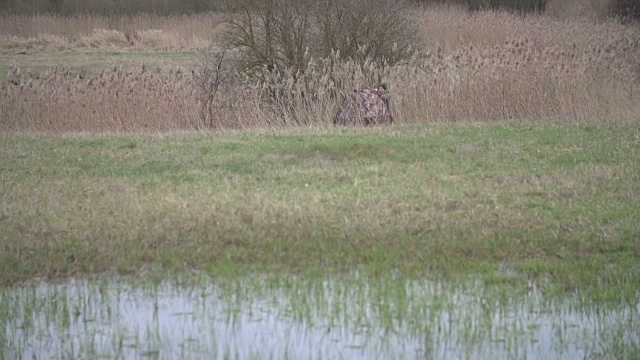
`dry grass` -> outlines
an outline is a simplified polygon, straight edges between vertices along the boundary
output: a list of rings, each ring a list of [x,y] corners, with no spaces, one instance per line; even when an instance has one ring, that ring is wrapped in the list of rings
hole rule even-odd
[[[112,70],[115,66],[127,71],[139,70],[143,65],[148,68],[158,68],[166,69],[179,67],[194,68],[199,58],[199,53],[191,51],[140,51],[97,49],[85,49],[83,50],[48,51],[36,51],[0,53],[0,79],[4,79],[15,71],[16,67],[20,68],[21,73],[32,74],[36,77],[40,77],[44,74],[53,72],[56,66],[59,68],[64,67],[70,71],[77,74],[84,72],[84,76],[97,75],[108,69]]]
[[[554,15],[524,17],[502,12],[469,13],[453,7],[437,7],[425,9],[421,15],[425,46],[404,64],[393,66],[360,65],[339,58],[311,60],[307,73],[294,79],[293,74],[273,74],[270,85],[238,82],[218,93],[213,105],[224,103],[213,119],[204,116],[190,68],[112,69],[98,75],[72,73],[60,69],[40,76],[21,73],[14,67],[0,86],[0,100],[3,104],[0,123],[0,132],[159,132],[185,130],[285,126],[330,126],[340,96],[356,87],[370,86],[380,78],[391,84],[391,106],[397,123],[480,121],[526,121],[544,119],[567,121],[615,121],[638,122],[640,110],[640,28],[611,21],[601,22],[586,18],[561,19]],[[162,49],[197,49],[209,42],[212,34],[211,17],[203,15],[164,17],[142,15],[130,17],[83,17],[72,19],[52,16],[4,17],[0,22],[0,28],[5,40],[22,32],[22,39],[43,37],[62,38],[74,47]],[[263,101],[275,90],[279,94],[275,101]],[[3,49],[21,49],[12,45],[3,44]],[[148,34],[126,38],[126,31],[130,34]],[[30,32],[39,27],[44,35]],[[52,45],[45,42],[39,48],[47,49]],[[96,26],[86,26],[95,19]]]
[[[200,50],[206,48],[210,42],[221,30],[219,23],[221,16],[213,13],[205,14],[164,16],[149,14],[125,15],[89,15],[65,16],[49,14],[27,15],[8,15],[0,16],[0,49],[20,51],[31,50],[61,50],[91,48],[124,48],[134,50]]]
[[[4,99],[9,99],[2,109],[2,117],[8,121],[3,121],[0,127],[4,132],[34,131],[61,132],[137,132],[141,131],[160,132],[198,128],[194,89],[191,83],[191,73],[183,69],[151,69],[141,68],[134,72],[122,70],[117,67],[95,76],[84,77],[80,74],[75,74],[63,69],[55,69],[39,78],[19,75],[19,70],[14,68],[14,78],[20,77],[20,85],[15,85],[6,81],[1,89]]]
[[[403,118],[414,117],[421,113],[432,115],[434,119],[525,119],[548,118],[583,120],[637,120],[640,78],[640,28],[609,22],[598,23],[584,18],[568,20],[545,16],[529,16],[525,18],[499,12],[485,12],[463,16],[456,10],[451,8],[429,13],[424,18],[425,34],[430,34],[431,51],[429,60],[423,65],[410,69],[401,81],[416,90],[406,92],[407,98],[402,97],[396,109],[412,109],[412,114]],[[417,77],[431,80],[432,85],[425,88],[424,82],[410,81],[416,77],[411,71],[417,71]],[[418,101],[426,93],[430,101]]]

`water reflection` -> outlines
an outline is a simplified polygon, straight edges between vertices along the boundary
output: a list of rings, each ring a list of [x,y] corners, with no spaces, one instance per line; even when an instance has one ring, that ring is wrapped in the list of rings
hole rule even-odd
[[[193,279],[188,281],[168,280],[155,284],[119,279],[81,280],[0,290],[0,308],[5,318],[0,354],[6,359],[120,358],[199,359],[471,359],[631,358],[638,355],[640,344],[639,306],[580,308],[572,299],[548,301],[532,286],[527,292],[505,290],[505,286],[485,286],[473,280],[455,284],[424,280],[410,280],[391,276],[379,278],[358,275],[324,278],[256,275],[233,279]]]

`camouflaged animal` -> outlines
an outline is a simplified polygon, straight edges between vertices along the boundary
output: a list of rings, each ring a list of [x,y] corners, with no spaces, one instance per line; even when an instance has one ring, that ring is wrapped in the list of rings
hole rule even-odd
[[[376,89],[372,89],[368,88],[356,90],[341,103],[339,107],[333,124],[345,126],[354,125],[361,125],[368,126],[380,124],[389,124],[393,123],[393,118],[390,112],[388,93],[388,85],[382,84]]]

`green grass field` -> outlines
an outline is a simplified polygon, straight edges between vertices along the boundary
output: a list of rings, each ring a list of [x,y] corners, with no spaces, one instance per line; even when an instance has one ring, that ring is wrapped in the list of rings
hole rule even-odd
[[[0,283],[9,284],[42,276],[54,278],[89,275],[112,270],[128,273],[198,269],[219,273],[246,271],[342,271],[356,268],[374,272],[399,271],[408,275],[451,275],[477,273],[492,281],[504,281],[499,270],[507,266],[528,279],[539,278],[551,294],[579,289],[595,300],[635,299],[640,279],[640,127],[636,124],[563,124],[548,122],[519,124],[460,124],[349,129],[300,130],[125,136],[74,135],[54,136],[1,135],[0,146]]]

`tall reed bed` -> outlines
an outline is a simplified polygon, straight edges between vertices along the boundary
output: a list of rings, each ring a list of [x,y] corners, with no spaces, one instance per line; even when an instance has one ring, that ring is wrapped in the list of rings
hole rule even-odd
[[[3,104],[1,112],[2,122],[0,126],[1,131],[17,132],[24,131],[47,132],[110,132],[169,131],[198,128],[194,102],[195,97],[194,90],[189,81],[191,74],[183,69],[172,70],[148,69],[143,67],[135,71],[127,71],[117,68],[105,71],[96,76],[87,77],[82,74],[74,74],[65,69],[55,69],[39,78],[29,74],[21,74],[19,69],[12,68],[12,80],[4,81],[0,89]]]
[[[596,22],[584,19],[562,20],[547,16],[519,16],[503,12],[469,13],[451,8],[430,8],[421,13],[425,49],[416,49],[408,60],[396,65],[358,64],[335,53],[326,59],[308,59],[304,74],[285,70],[267,72],[260,83],[237,78],[223,83],[213,93],[205,94],[198,86],[198,79],[207,65],[194,69],[112,69],[95,76],[71,73],[61,68],[40,76],[22,73],[14,67],[0,85],[1,118],[0,132],[154,132],[292,126],[331,126],[338,102],[353,89],[384,81],[391,85],[391,109],[397,123],[481,121],[525,121],[547,119],[562,121],[638,121],[640,112],[640,28],[612,22]]]

